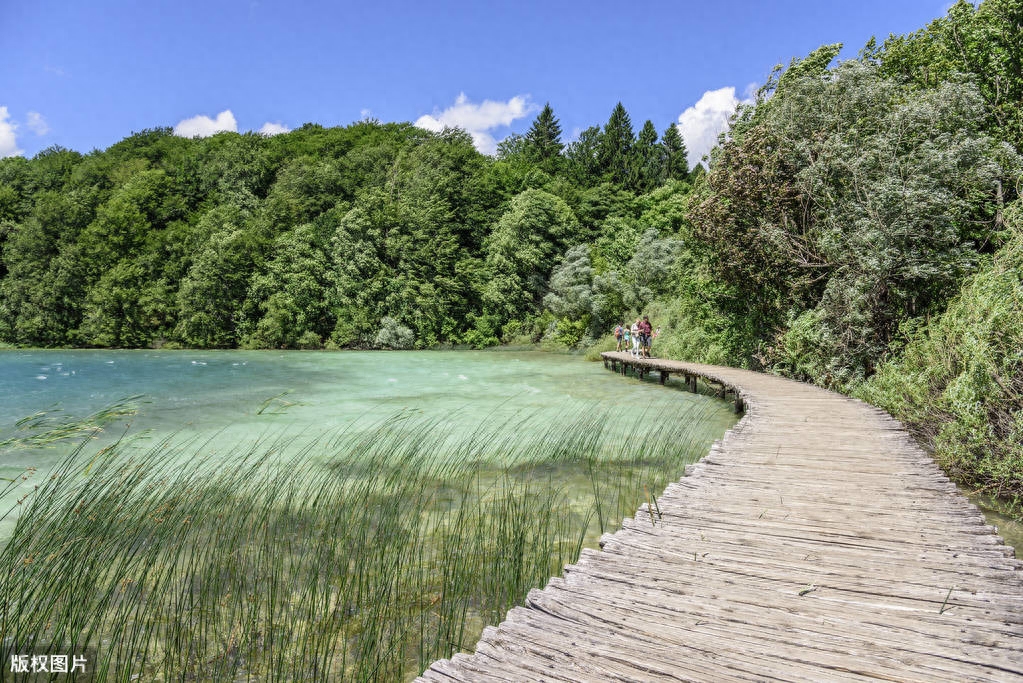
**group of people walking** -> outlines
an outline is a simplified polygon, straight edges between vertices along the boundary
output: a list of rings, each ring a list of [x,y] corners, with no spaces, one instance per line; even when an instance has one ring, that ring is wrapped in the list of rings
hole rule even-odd
[[[614,336],[616,340],[616,351],[621,352],[624,348],[634,357],[650,358],[652,341],[660,330],[654,332],[647,316],[643,316],[635,321],[630,327],[625,324],[617,324],[614,330]]]

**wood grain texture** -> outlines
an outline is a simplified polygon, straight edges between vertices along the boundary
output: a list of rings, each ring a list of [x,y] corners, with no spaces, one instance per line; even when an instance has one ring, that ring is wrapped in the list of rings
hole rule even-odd
[[[531,591],[524,606],[511,610],[500,626],[486,628],[474,652],[435,662],[419,679],[423,681],[919,681],[1023,681],[1023,566],[976,509],[895,421],[882,410],[813,386],[750,371],[604,353],[605,367],[626,374],[666,373],[680,382],[697,376],[713,388],[734,393],[746,410],[742,420],[660,496],[653,516],[645,505],[615,533],[601,538],[602,551],[587,550],[542,590]]]

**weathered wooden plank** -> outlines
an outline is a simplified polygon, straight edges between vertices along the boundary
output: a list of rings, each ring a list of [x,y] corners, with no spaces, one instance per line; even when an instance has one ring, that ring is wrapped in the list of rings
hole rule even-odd
[[[512,609],[502,627],[486,629],[475,653],[435,663],[422,677],[430,681],[595,680],[1023,680],[1023,565],[897,422],[878,409],[818,388],[748,371],[603,353],[604,366],[640,378],[658,372],[662,384],[730,395],[747,413],[684,477],[666,488],[653,515],[645,505],[616,532],[600,539],[603,552],[587,551],[542,591],[531,591],[526,608]]]
[[[992,563],[988,558],[980,562],[962,559],[947,551],[926,551],[911,558],[893,558],[887,553],[866,554],[860,551],[844,552],[832,547],[804,544],[790,544],[754,545],[735,543],[728,539],[707,539],[704,552],[693,550],[699,540],[693,534],[689,539],[694,543],[685,550],[692,552],[676,551],[675,557],[663,563],[664,571],[677,572],[679,564],[695,555],[703,562],[709,557],[716,561],[758,563],[806,571],[831,572],[854,579],[886,572],[898,572],[904,582],[929,582],[937,586],[965,586],[967,581],[984,580],[986,592],[1002,595],[1018,596],[1023,587],[1023,577],[1004,579],[1006,570],[1012,571],[1012,565],[1004,561]],[[624,554],[645,565],[641,572],[662,570],[661,560],[664,552],[656,552],[653,545],[639,542],[619,543],[609,542],[604,545],[607,555]],[[588,557],[584,555],[576,565],[585,565]]]
[[[774,618],[762,624],[763,610],[743,612],[725,611],[724,619],[716,621],[701,615],[681,612],[668,605],[645,599],[637,593],[628,600],[605,599],[599,592],[583,593],[573,586],[571,591],[542,591],[530,596],[531,606],[584,627],[630,633],[643,640],[699,650],[712,647],[717,654],[727,654],[730,667],[752,659],[762,666],[770,660],[780,661],[778,669],[791,678],[796,671],[812,662],[807,678],[820,680],[826,671],[849,669],[853,664],[858,671],[872,675],[890,668],[892,663],[910,658],[925,668],[936,669],[920,680],[958,680],[968,673],[970,665],[962,666],[960,659],[971,654],[968,645],[960,645],[961,650],[931,653],[928,641],[907,630],[898,633],[905,647],[889,653],[877,646],[874,633],[864,641],[871,647],[864,647],[842,634],[832,640],[839,645],[834,649],[821,637],[822,629],[818,624],[812,631],[816,637],[794,639],[788,627],[780,627]],[[849,658],[850,653],[858,654],[855,663]],[[973,647],[974,653],[984,651],[982,647]]]

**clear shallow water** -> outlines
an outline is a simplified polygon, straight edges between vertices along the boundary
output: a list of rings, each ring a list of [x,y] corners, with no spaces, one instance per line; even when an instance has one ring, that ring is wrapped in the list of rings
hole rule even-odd
[[[968,496],[982,511],[988,523],[996,528],[1004,540],[1015,549],[1017,558],[1023,558],[1023,519],[1018,518],[1011,515],[1011,507],[1008,503],[981,494],[977,494],[964,490],[964,494]]]
[[[131,395],[143,394],[134,426],[159,432],[218,429],[228,425],[259,429],[275,425],[328,428],[358,421],[370,422],[405,409],[467,426],[531,411],[583,409],[597,403],[615,403],[620,411],[637,415],[679,401],[707,401],[678,391],[668,393],[650,383],[626,382],[601,370],[600,366],[575,357],[535,352],[300,352],[227,351],[207,352],[172,351],[0,351],[0,430],[7,433],[18,419],[37,411],[59,407],[65,414],[82,416]],[[722,403],[723,426],[735,422]]]
[[[456,435],[489,424],[540,434],[571,414],[613,404],[624,425],[676,407],[682,412],[689,403],[714,404],[709,399],[650,383],[624,379],[576,357],[528,351],[453,352],[150,351],[0,350],[0,440],[15,435],[14,422],[35,412],[58,409],[67,417],[82,417],[129,396],[143,395],[136,403],[140,413],[109,425],[102,439],[109,440],[130,426],[130,434],[145,433],[139,448],[171,435],[181,439],[194,437],[213,450],[228,451],[264,437],[302,435],[313,440],[334,431],[358,432],[400,412],[440,423]],[[44,470],[59,461],[73,445],[67,443],[41,449],[0,452],[0,477],[15,478],[31,465]],[[1023,524],[999,512],[993,501],[972,497],[1019,555],[1023,550]],[[707,441],[718,437],[736,421],[725,403],[718,403],[716,408],[705,407]],[[41,477],[37,475],[0,499],[0,516]],[[10,518],[0,525],[0,533],[12,522]]]
[[[21,350],[0,352],[0,440],[14,435],[17,420],[40,411],[58,409],[68,416],[82,417],[138,393],[138,414],[107,426],[105,440],[129,427],[132,434],[145,434],[135,447],[144,447],[172,435],[175,440],[195,438],[205,451],[228,452],[266,438],[285,437],[295,445],[335,433],[354,434],[398,413],[438,423],[455,436],[487,426],[521,435],[545,433],[571,416],[612,406],[622,425],[641,424],[642,418],[700,403],[707,443],[721,436],[736,420],[728,404],[648,381],[625,380],[581,358],[532,351],[450,352],[153,351]],[[13,478],[32,465],[44,472],[70,451],[70,443],[42,449],[0,451],[0,477]],[[31,480],[0,500],[0,514],[32,485]]]

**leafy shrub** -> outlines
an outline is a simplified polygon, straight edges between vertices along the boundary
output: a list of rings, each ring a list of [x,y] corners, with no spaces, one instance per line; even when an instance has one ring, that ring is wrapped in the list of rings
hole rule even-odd
[[[374,342],[376,346],[383,348],[400,350],[413,348],[415,341],[415,335],[411,329],[403,325],[393,318],[386,316],[381,319],[380,328],[377,334]]]
[[[308,330],[300,335],[296,342],[296,347],[299,349],[303,349],[310,350],[319,349],[323,347],[321,336],[310,330]]]
[[[1023,311],[1023,213],[1018,201],[1005,215],[1013,237],[974,277],[970,278],[944,314],[910,334],[903,355],[881,365],[876,375],[856,390],[855,395],[884,408],[904,422],[925,445],[933,449],[940,463],[956,478],[984,488],[993,494],[1023,499]]]

